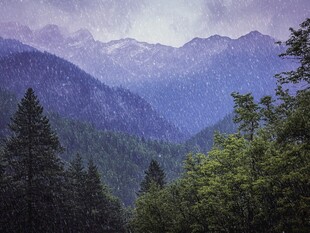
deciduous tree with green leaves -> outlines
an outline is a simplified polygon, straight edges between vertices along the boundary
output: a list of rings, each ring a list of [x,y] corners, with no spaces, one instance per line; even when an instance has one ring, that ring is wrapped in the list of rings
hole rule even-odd
[[[237,93],[239,92],[234,92],[233,91],[232,96],[234,99],[235,106],[234,107],[236,116],[235,114],[234,122],[239,124],[239,130],[245,133],[246,138],[250,139],[248,140],[253,140],[254,135],[256,131],[259,127],[260,116],[259,112],[259,108],[258,104],[255,103],[254,100],[253,96],[249,93],[244,95]]]
[[[207,155],[199,154],[191,154],[187,157],[182,178],[161,190],[143,195],[138,199],[135,220],[138,232],[158,232],[163,229],[152,230],[151,226],[164,226],[164,232],[234,232],[253,233],[268,232],[272,233],[283,232],[289,233],[310,232],[310,122],[309,59],[310,19],[306,19],[298,30],[291,29],[291,38],[285,43],[288,47],[286,52],[282,55],[299,60],[300,65],[295,71],[285,72],[279,75],[278,99],[275,103],[270,96],[263,97],[259,103],[255,103],[251,94],[242,95],[238,93],[233,93],[235,104],[236,120],[244,134],[224,135],[215,134],[215,146]],[[302,88],[295,93],[288,90],[279,91],[290,87],[290,84],[297,84]],[[166,222],[154,221],[157,216],[168,216]]]

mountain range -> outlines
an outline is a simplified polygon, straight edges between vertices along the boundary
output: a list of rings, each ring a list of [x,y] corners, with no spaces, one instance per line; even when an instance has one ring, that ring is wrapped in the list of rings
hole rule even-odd
[[[112,41],[106,43],[95,40],[90,32],[85,29],[70,33],[56,25],[49,25],[37,30],[32,30],[26,26],[15,23],[1,23],[0,28],[0,37],[17,39],[42,51],[47,51],[65,59],[75,64],[102,82],[110,86],[122,86],[139,95],[151,104],[154,109],[172,123],[185,132],[196,133],[204,128],[213,124],[232,111],[233,103],[230,95],[233,91],[246,92],[252,92],[256,98],[274,92],[275,84],[274,74],[282,71],[289,70],[292,66],[291,61],[283,61],[278,56],[285,48],[275,43],[275,39],[255,31],[236,39],[216,35],[208,38],[195,38],[179,48],[157,44],[150,44],[134,40],[129,38]]]
[[[35,49],[25,45],[18,41],[12,40],[0,39],[0,72],[1,88],[7,89],[15,94],[20,98],[28,87],[32,87],[35,91],[48,111],[56,112],[65,117],[90,123],[99,129],[122,132],[143,137],[162,140],[179,141],[184,139],[184,135],[175,127],[158,114],[146,101],[136,94],[122,88],[111,88],[102,83],[71,63],[54,55],[44,52],[40,52]],[[12,51],[8,54],[6,51],[13,47],[17,52]]]
[[[6,126],[17,102],[14,96],[20,98],[28,87],[34,88],[43,106],[49,113],[49,119],[67,150],[61,156],[65,162],[70,161],[75,153],[81,153],[85,161],[93,157],[105,181],[127,206],[133,204],[144,170],[152,158],[161,161],[169,179],[175,178],[181,170],[181,162],[187,152],[208,152],[213,144],[212,138],[215,131],[234,133],[237,129],[233,122],[231,114],[233,103],[230,93],[234,91],[252,92],[256,98],[272,93],[275,86],[274,74],[291,68],[292,64],[281,60],[277,56],[284,48],[275,44],[275,40],[258,32],[252,32],[238,39],[231,39],[227,37],[215,36],[206,39],[196,38],[179,48],[161,45],[139,42],[133,39],[123,39],[105,43],[94,40],[90,32],[82,29],[72,34],[54,24],[35,31],[25,26],[14,23],[0,24],[0,64],[0,109],[0,137],[6,137],[8,133]],[[184,144],[170,144],[166,142],[153,141],[148,139],[179,142]],[[188,135],[201,131],[186,141]]]

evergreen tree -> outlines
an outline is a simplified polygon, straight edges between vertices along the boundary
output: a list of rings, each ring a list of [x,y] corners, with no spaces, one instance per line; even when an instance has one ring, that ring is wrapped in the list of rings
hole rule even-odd
[[[166,176],[164,171],[156,160],[152,160],[150,163],[150,164],[147,171],[145,171],[145,175],[144,179],[141,183],[140,191],[139,192],[140,195],[145,193],[148,192],[152,185],[154,185],[160,188],[162,188],[165,186],[166,182]]]
[[[85,219],[86,211],[86,192],[85,188],[86,180],[86,171],[84,171],[84,167],[82,162],[82,158],[78,153],[72,162],[71,161],[67,171],[67,196],[66,200],[68,200],[67,206],[68,210],[69,221],[70,229],[75,232],[84,232],[84,228],[86,223]]]
[[[100,175],[96,166],[91,158],[88,165],[88,169],[86,177],[85,191],[86,205],[86,217],[87,219],[86,232],[102,232],[106,233],[119,232],[124,232],[124,223],[122,217],[122,210],[118,200],[112,197],[107,187],[101,183]]]
[[[61,147],[57,137],[50,127],[49,121],[43,114],[43,108],[40,104],[32,89],[30,87],[21,101],[9,127],[12,132],[12,136],[6,142],[4,154],[6,162],[5,174],[10,180],[10,189],[14,191],[11,197],[7,200],[9,204],[7,211],[14,225],[2,228],[0,232],[25,232],[29,233],[34,232],[62,232],[64,228],[64,224],[61,215],[62,194],[63,176],[63,168],[60,160],[56,155],[61,151]]]
[[[9,212],[13,209],[11,208],[10,199],[12,196],[11,180],[5,173],[5,164],[3,151],[0,148],[0,232],[9,232],[9,229],[12,229],[13,223],[12,225],[11,218],[11,212]]]

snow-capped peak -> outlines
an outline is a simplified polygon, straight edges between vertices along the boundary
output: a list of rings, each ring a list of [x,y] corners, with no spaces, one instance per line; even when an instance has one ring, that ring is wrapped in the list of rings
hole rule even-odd
[[[105,50],[106,54],[110,54],[114,53],[120,49],[126,49],[135,48],[135,50],[141,50],[139,51],[149,50],[150,48],[150,46],[146,43],[139,42],[134,39],[130,38],[126,38],[124,39],[116,40],[106,43]]]
[[[66,40],[66,41],[69,46],[80,47],[88,43],[94,42],[95,41],[92,34],[86,29],[81,29],[75,32],[70,35],[69,36]]]

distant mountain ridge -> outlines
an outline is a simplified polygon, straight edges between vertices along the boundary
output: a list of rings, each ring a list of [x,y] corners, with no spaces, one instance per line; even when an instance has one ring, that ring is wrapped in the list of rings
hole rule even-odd
[[[26,52],[36,51],[36,49],[30,46],[28,46],[24,44],[19,41],[12,39],[2,39],[0,36],[0,47],[1,49],[0,54],[0,58],[1,58],[12,55],[17,53]]]
[[[255,31],[236,39],[216,35],[208,38],[195,38],[179,48],[157,44],[150,44],[127,38],[104,43],[99,41],[95,41],[90,32],[85,29],[71,34],[55,25],[48,25],[41,29],[33,31],[23,25],[10,24],[0,24],[0,36],[7,38],[16,38],[41,50],[45,50],[66,59],[75,64],[101,81],[112,86],[123,86],[142,96],[160,113],[177,126],[192,133],[196,133],[207,126],[213,124],[232,111],[233,102],[230,96],[232,91],[251,92],[257,97],[272,93],[275,86],[274,74],[287,70],[291,67],[291,63],[281,60],[278,56],[285,48],[276,44],[274,39]]]
[[[184,143],[185,144],[187,148],[192,148],[190,149],[194,152],[207,154],[212,148],[214,145],[214,137],[215,133],[226,134],[232,134],[238,132],[238,125],[233,121],[234,115],[234,113],[231,113],[227,115],[222,119],[220,119],[217,123],[202,130],[193,136]]]
[[[0,56],[0,86],[10,91],[21,97],[28,87],[34,88],[44,106],[51,111],[57,112],[62,116],[88,122],[100,129],[124,132],[142,137],[164,140],[179,141],[184,139],[184,135],[174,126],[168,122],[162,117],[143,99],[139,96],[121,88],[110,88],[69,62],[48,53],[42,53],[34,50],[29,52],[29,46],[24,46],[26,52],[19,52],[2,57]],[[6,40],[0,39],[0,55],[7,45]],[[20,42],[10,40],[10,47],[23,46]]]

